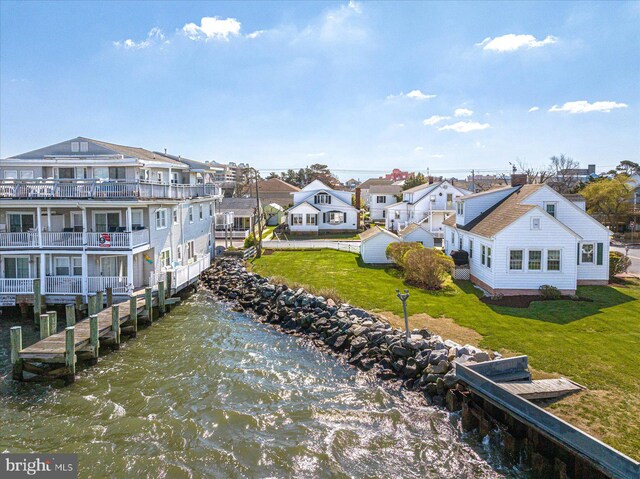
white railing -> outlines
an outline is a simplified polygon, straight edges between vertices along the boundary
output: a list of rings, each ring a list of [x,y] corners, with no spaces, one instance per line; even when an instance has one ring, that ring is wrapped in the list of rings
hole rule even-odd
[[[43,246],[52,247],[79,247],[83,246],[83,233],[79,232],[42,232],[42,238]]]
[[[271,240],[267,241],[262,241],[262,249],[302,250],[307,249],[331,249],[359,254],[360,252],[360,242],[355,241],[353,242],[314,240],[287,241],[283,240],[279,241],[275,240]]]
[[[129,237],[130,233],[126,232],[114,232],[108,233],[87,233],[87,246],[90,247],[115,248],[128,248],[130,245],[130,239]]]
[[[248,237],[250,233],[250,229],[231,229],[230,232],[232,238],[237,238],[244,239]],[[223,238],[227,235],[229,230],[226,230],[222,228],[218,228],[216,225],[215,236],[217,238]]]
[[[33,294],[33,284],[34,278],[0,278],[0,293],[21,294]]]
[[[37,232],[4,232],[0,234],[0,247],[31,247],[38,246],[39,242],[38,236]]]
[[[136,230],[131,233],[132,234],[131,245],[134,247],[140,245],[145,244],[149,242],[149,229],[145,229],[141,230]]]
[[[192,263],[174,269],[173,274],[175,279],[174,280],[175,287],[178,288],[196,277],[209,266],[210,262],[208,255]]]
[[[102,276],[98,277],[88,277],[88,293],[94,293],[98,291],[104,291],[108,288],[112,288],[113,294],[127,294],[131,292],[133,286],[129,287],[126,277],[115,277]]]
[[[82,294],[83,276],[47,276],[45,279],[45,289],[43,293],[48,294]]]
[[[108,181],[96,179],[70,180],[62,179],[52,179],[24,180],[6,179],[0,181],[0,197],[5,198],[129,198],[171,198],[184,199],[193,197],[212,196],[221,196],[221,189],[216,184],[189,185],[173,185],[140,181]]]

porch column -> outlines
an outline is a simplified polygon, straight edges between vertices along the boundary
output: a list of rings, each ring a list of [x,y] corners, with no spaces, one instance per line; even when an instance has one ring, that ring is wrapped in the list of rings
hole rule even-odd
[[[130,289],[130,293],[128,294],[132,294],[134,289],[133,270],[133,252],[129,252],[127,258],[127,284]]]
[[[39,206],[37,206],[37,220],[38,240],[38,244],[39,246],[43,246],[42,237],[42,231],[41,218],[42,208]]]
[[[81,212],[82,212],[83,232],[83,245],[87,245],[87,229],[88,231],[87,222],[87,212],[85,207],[82,207]],[[85,277],[87,275],[85,274],[84,273],[84,265],[83,268],[83,273]]]
[[[39,275],[41,287],[41,293],[43,296],[46,292],[46,272],[45,253],[41,252],[40,255],[40,270]]]
[[[49,207],[47,207],[47,231],[51,232],[51,208]]]
[[[84,250],[81,257],[82,279],[82,293],[85,302],[88,302],[88,255]],[[85,215],[86,217],[86,212]]]
[[[132,213],[130,205],[126,210],[126,231],[128,231],[129,237],[129,246],[133,248],[133,241],[132,220]]]

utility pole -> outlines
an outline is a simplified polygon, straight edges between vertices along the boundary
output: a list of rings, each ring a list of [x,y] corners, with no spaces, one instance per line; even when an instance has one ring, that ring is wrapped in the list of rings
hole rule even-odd
[[[475,171],[473,168],[471,172],[472,173],[472,177],[471,188],[472,193],[475,193]]]
[[[255,168],[251,167],[250,170],[254,173],[256,194],[256,216],[258,223],[258,238],[256,238],[256,257],[261,257],[262,249],[262,242],[263,226],[262,222],[263,216],[261,207],[260,203],[259,190],[259,176],[258,172]],[[254,239],[255,237],[255,225],[254,227]]]
[[[409,297],[409,293],[407,289],[404,290],[404,294],[400,293],[400,289],[396,289],[397,297],[402,301],[405,324],[405,336],[407,343],[410,339],[409,325],[408,318],[407,307],[406,302]]]

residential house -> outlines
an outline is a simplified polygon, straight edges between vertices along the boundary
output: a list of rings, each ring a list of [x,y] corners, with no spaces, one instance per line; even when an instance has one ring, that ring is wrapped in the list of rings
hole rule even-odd
[[[434,183],[428,183],[411,188],[402,192],[402,201],[386,206],[385,223],[386,228],[393,231],[400,231],[413,223],[423,223],[436,239],[442,240],[444,234],[443,221],[448,217],[454,214],[458,200],[472,192],[453,185],[447,179]]]
[[[378,226],[375,226],[359,234],[361,240],[360,247],[360,254],[363,262],[369,264],[386,264],[393,262],[386,257],[386,250],[389,244],[403,241],[398,236],[391,232]]]
[[[403,171],[397,168],[394,168],[390,174],[385,174],[385,179],[390,180],[393,182],[396,182],[402,180],[407,180],[412,174],[407,171]]]
[[[335,232],[353,232],[357,231],[358,211],[352,204],[353,193],[349,191],[343,191],[332,189],[319,180],[315,180],[298,192],[292,193],[293,199],[293,206],[287,210],[287,223],[291,232],[296,233],[309,233],[313,234]]]
[[[351,178],[343,183],[343,186],[349,189],[350,190],[354,190],[360,183],[359,181],[353,178]]]
[[[393,182],[390,180],[378,178],[369,178],[356,187],[360,190],[361,205],[365,205],[369,204],[369,200],[370,190],[371,186],[376,185],[391,185]]]
[[[197,174],[189,165],[170,156],[139,148],[79,137],[5,159],[0,162],[0,294],[9,301],[32,302],[34,279],[38,278],[47,303],[68,303],[77,295],[85,296],[110,287],[115,295],[126,295],[145,286],[153,286],[164,271],[174,271],[174,287],[178,286],[208,265],[214,250],[212,227],[221,197],[219,188],[214,183],[197,182]]]
[[[292,205],[292,193],[300,191],[301,189],[278,178],[270,178],[268,179],[258,181],[258,193],[262,204],[268,204],[275,203],[285,208],[287,208]],[[256,197],[256,182],[251,182],[246,186],[244,193],[252,198]]]
[[[261,206],[259,209],[255,198],[225,198],[222,199],[220,206],[220,216],[216,218],[215,232],[216,238],[223,238],[230,234],[231,238],[238,239],[243,239],[248,237],[253,232],[255,227],[260,219],[261,214]]]
[[[563,196],[547,185],[516,185],[460,197],[457,207],[457,213],[445,221],[445,251],[462,250],[468,252],[471,281],[491,294],[537,294],[540,285],[550,285],[556,287],[566,294],[574,294],[578,284],[607,284],[609,277],[609,230],[589,215],[581,205]]]
[[[367,206],[369,210],[371,219],[375,221],[380,221],[385,219],[386,213],[385,207],[389,205],[397,203],[397,196],[402,193],[402,187],[398,185],[379,185],[375,184],[370,187]]]
[[[277,226],[281,224],[285,219],[284,208],[280,205],[276,203],[270,203],[263,208],[267,226]]]

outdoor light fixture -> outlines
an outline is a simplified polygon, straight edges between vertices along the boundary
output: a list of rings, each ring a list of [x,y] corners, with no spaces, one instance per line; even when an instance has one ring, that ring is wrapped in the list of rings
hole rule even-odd
[[[409,341],[410,337],[409,329],[408,316],[406,302],[409,297],[408,289],[404,289],[404,294],[400,293],[400,289],[396,289],[397,297],[402,301],[403,307],[404,316],[405,324],[405,337],[407,342]]]

